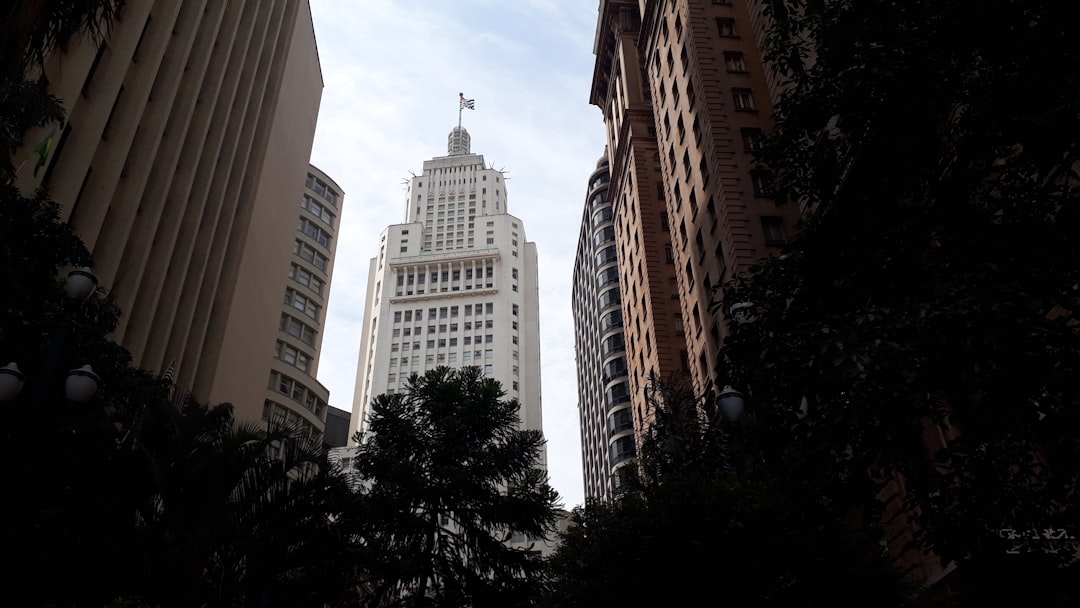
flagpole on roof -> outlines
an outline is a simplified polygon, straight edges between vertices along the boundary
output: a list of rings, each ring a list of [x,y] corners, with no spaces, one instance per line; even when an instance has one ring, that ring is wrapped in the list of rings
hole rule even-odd
[[[463,92],[459,92],[459,122],[458,127],[460,131],[462,124],[462,113],[464,108],[464,104],[463,100],[464,100]]]

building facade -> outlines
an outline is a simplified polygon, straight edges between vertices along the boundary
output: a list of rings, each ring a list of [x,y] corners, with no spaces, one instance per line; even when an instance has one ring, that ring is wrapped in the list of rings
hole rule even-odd
[[[25,159],[16,181],[24,192],[45,187],[93,254],[94,271],[124,313],[113,338],[132,353],[134,364],[152,371],[173,367],[177,385],[191,389],[199,400],[234,403],[240,419],[258,420],[266,391],[266,358],[274,348],[296,217],[296,203],[302,196],[323,85],[308,3],[304,0],[215,2],[197,0],[190,2],[129,2],[100,46],[83,39],[50,60],[42,76],[69,112],[66,124],[55,127],[56,138],[43,171],[34,170],[32,143],[14,157],[16,167]],[[26,142],[36,142],[47,136],[49,128],[28,134]]]
[[[523,429],[542,430],[540,384],[537,260],[535,244],[527,241],[522,221],[508,213],[506,183],[502,172],[486,167],[483,156],[470,152],[470,135],[458,126],[449,134],[447,155],[424,161],[422,174],[409,179],[403,223],[389,226],[381,235],[378,256],[371,258],[351,430],[364,432],[372,398],[402,390],[408,377],[439,366],[459,367],[476,366],[501,383],[509,397],[519,399]],[[546,467],[546,457],[542,455],[540,466]]]
[[[765,26],[758,4],[747,0],[601,0],[595,49],[596,64],[590,101],[602,110],[607,131],[620,272],[625,279],[622,291],[627,339],[627,358],[635,417],[639,430],[646,417],[643,385],[652,372],[663,379],[675,374],[687,374],[699,396],[718,392],[719,352],[725,332],[725,312],[718,307],[714,288],[771,254],[779,253],[801,215],[795,205],[780,206],[771,198],[767,176],[755,170],[753,154],[771,127],[775,83],[768,80],[758,43]]]
[[[280,320],[263,408],[262,419],[271,423],[298,426],[310,435],[323,436],[327,425],[329,392],[316,378],[337,241],[335,237],[344,197],[342,189],[318,168],[311,166],[307,175],[293,246],[293,256],[287,267],[288,280],[284,289],[284,301],[280,308]]]
[[[650,419],[645,390],[652,378],[666,379],[678,374],[688,373],[688,357],[673,246],[664,172],[655,123],[653,100],[638,46],[641,21],[638,3],[633,1],[603,1],[601,5],[595,47],[596,61],[589,101],[601,109],[606,129],[610,177],[608,196],[612,205],[616,260],[620,283],[631,406],[635,427],[640,432]]]
[[[587,498],[606,500],[612,497],[617,484],[616,469],[630,462],[636,454],[636,442],[631,405],[630,379],[627,374],[626,353],[619,268],[617,262],[614,216],[608,193],[610,173],[606,154],[589,179],[573,272],[572,301],[575,335],[575,350],[585,493]]]

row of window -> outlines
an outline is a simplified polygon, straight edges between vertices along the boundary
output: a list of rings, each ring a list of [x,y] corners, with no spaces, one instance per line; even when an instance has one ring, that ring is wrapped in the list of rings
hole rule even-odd
[[[306,296],[291,288],[287,288],[284,300],[285,304],[289,305],[305,314],[312,319],[318,319],[320,307],[313,299]]]
[[[289,397],[313,413],[321,420],[325,414],[326,404],[313,390],[307,387],[301,382],[285,374],[274,371],[270,373],[270,381],[269,388]]]
[[[306,210],[313,214],[330,227],[334,225],[335,216],[330,211],[328,207],[319,203],[311,197],[305,194],[302,198],[301,203],[301,208]]]
[[[433,307],[427,309],[427,316],[428,320],[451,318],[457,318],[460,310],[464,311],[464,316],[472,316],[475,310],[475,315],[488,314],[493,314],[495,304],[490,302],[483,304],[468,304],[463,306]],[[417,321],[423,320],[423,309],[414,309],[416,310],[394,311],[393,318],[394,323]],[[513,304],[513,315],[518,315],[518,305]]]
[[[309,174],[306,181],[306,188],[314,191],[318,194],[334,207],[336,208],[339,195],[331,188],[313,175]]]
[[[428,325],[427,332],[429,335],[437,333],[456,333],[459,329],[459,323],[437,324]],[[394,328],[392,331],[393,337],[410,336],[419,336],[423,334],[423,330],[422,326],[414,326],[416,327]],[[490,319],[483,321],[469,322],[465,322],[460,326],[466,331],[480,330],[493,328],[494,321]],[[517,321],[513,322],[514,329],[517,329]]]
[[[465,361],[487,359],[495,358],[493,349],[487,349],[485,350],[478,350],[466,351],[462,353],[462,360]],[[412,355],[411,357],[391,358],[389,362],[389,367],[403,367],[411,365],[414,366],[420,365],[420,355]],[[454,355],[454,357],[449,359],[450,363],[456,361],[456,357],[457,353],[444,353],[437,356],[434,354],[429,354],[425,356],[425,364],[441,363],[445,361],[444,357],[448,355]]]
[[[312,274],[312,273],[296,264],[290,264],[289,277],[298,283],[310,289],[316,293],[322,295],[326,283]]]
[[[457,362],[457,353],[445,353],[447,354],[427,355],[426,360],[427,364],[453,362]],[[387,382],[392,385],[397,383],[399,379],[404,383],[412,373],[408,372],[395,373],[397,372],[389,372],[387,378]],[[475,354],[475,360],[480,360],[481,356],[480,351],[467,351],[461,354],[464,361],[472,361]],[[512,373],[514,377],[519,377],[520,370],[518,365],[512,365]],[[491,350],[486,350],[484,359],[492,359],[493,355]],[[513,355],[513,361],[518,361],[518,352],[514,350]]]
[[[311,439],[319,438],[322,434],[317,428],[291,409],[279,403],[265,399],[261,419],[271,424],[276,428],[287,426],[301,429],[301,434],[306,436]],[[277,457],[277,454],[272,454],[273,457]]]
[[[288,314],[282,313],[279,328],[282,331],[292,336],[309,345],[314,345],[317,333],[315,329],[301,321]]]
[[[291,345],[279,340],[276,342],[275,358],[284,361],[306,373],[310,373],[312,360],[309,355]]]
[[[463,273],[466,280],[470,280],[474,278],[474,273],[472,269],[436,272],[430,273],[430,282],[434,283],[452,281],[460,281]],[[397,277],[397,286],[419,284],[424,284],[428,274],[426,273],[410,273],[406,274],[399,274]],[[494,269],[490,267],[485,269],[479,269],[475,272],[476,278],[480,278],[484,277],[489,278],[493,277]],[[512,268],[512,272],[513,278],[517,279],[518,273],[517,268]]]
[[[326,271],[329,264],[329,259],[325,256],[317,251],[310,245],[299,240],[297,240],[294,245],[293,251],[295,255],[311,263],[320,270]]]
[[[327,231],[323,229],[306,217],[301,217],[298,222],[298,230],[310,237],[321,245],[325,247],[329,248],[332,235]]]

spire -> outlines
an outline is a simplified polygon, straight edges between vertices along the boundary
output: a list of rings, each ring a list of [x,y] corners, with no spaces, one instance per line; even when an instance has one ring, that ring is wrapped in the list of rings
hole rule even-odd
[[[461,155],[470,154],[470,149],[471,139],[468,133],[464,128],[458,126],[453,128],[448,137],[448,155]]]

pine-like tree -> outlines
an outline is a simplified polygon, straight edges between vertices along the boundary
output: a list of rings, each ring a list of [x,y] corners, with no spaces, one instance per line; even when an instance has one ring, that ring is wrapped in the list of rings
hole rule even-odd
[[[402,393],[377,396],[353,463],[361,487],[360,508],[356,515],[373,562],[367,564],[374,593],[369,603],[379,606],[406,606],[471,607],[527,605],[537,597],[543,585],[543,563],[532,551],[507,545],[508,539],[523,536],[538,542],[551,532],[558,497],[538,463],[544,441],[541,432],[520,429],[519,403],[508,399],[497,381],[485,377],[477,367],[456,369],[440,367],[421,375],[412,375]]]

